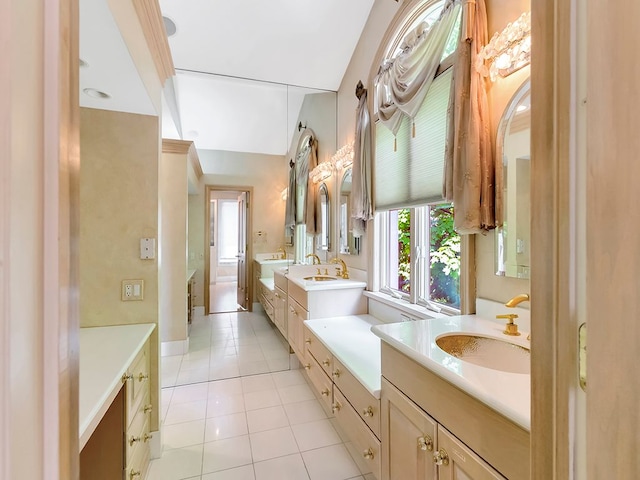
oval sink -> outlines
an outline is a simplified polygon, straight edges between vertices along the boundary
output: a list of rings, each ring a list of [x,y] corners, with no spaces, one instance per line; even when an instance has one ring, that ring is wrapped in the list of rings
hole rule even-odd
[[[311,276],[304,277],[303,276],[304,280],[311,281],[326,281],[337,280],[337,277],[330,276],[324,275],[315,275]]]
[[[442,335],[436,338],[436,345],[447,353],[463,361],[484,367],[511,373],[530,374],[530,352],[527,348],[505,341],[493,338],[464,334],[453,334],[451,335]]]

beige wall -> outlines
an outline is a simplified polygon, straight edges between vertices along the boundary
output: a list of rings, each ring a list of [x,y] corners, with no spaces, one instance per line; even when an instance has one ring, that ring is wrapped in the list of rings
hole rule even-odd
[[[237,186],[253,187],[254,195],[252,203],[253,222],[250,242],[254,243],[255,232],[260,231],[266,232],[267,245],[259,247],[264,251],[274,251],[284,243],[284,217],[285,203],[281,197],[281,191],[287,187],[288,179],[288,160],[280,156],[204,150],[199,150],[198,154],[204,171],[215,173],[205,175],[199,180],[198,194],[189,196],[189,268],[196,268],[196,306],[204,305],[204,251],[205,219],[204,206],[206,201],[205,194],[205,185],[232,187]]]
[[[188,154],[162,153],[159,166],[159,269],[159,325],[161,342],[180,341],[186,340],[188,335],[187,310],[187,286],[186,282],[187,270],[188,188]]]
[[[140,260],[139,240],[145,237],[158,238],[158,166],[160,155],[159,123],[156,117],[93,109],[81,109],[80,139],[81,153],[80,198],[80,323],[82,327],[144,323],[158,323],[158,260]],[[151,429],[158,430],[158,349],[158,328],[151,336],[152,405],[154,405]],[[144,279],[144,301],[121,302],[121,282],[125,279]]]

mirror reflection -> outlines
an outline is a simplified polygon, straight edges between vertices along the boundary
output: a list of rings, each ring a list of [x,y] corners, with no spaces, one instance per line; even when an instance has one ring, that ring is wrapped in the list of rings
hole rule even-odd
[[[496,154],[501,161],[502,173],[497,179],[502,186],[503,207],[502,226],[496,230],[496,275],[528,279],[530,272],[530,135],[531,131],[530,104],[530,81],[526,80],[516,92],[507,106],[498,127]]]
[[[339,219],[339,253],[344,254],[358,255],[360,251],[360,238],[354,237],[352,231],[350,205],[352,186],[352,171],[350,167],[344,172],[340,188]]]
[[[320,217],[319,246],[318,244],[319,250],[327,251],[331,249],[330,242],[330,202],[328,189],[325,183],[319,185],[319,208]]]

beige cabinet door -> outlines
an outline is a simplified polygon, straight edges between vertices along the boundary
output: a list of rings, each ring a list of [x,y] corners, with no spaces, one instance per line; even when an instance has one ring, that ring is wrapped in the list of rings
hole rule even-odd
[[[383,378],[382,382],[381,403],[381,435],[382,451],[381,480],[405,480],[409,479],[424,480],[436,480],[437,470],[433,460],[433,454],[437,445],[437,423],[403,394]]]
[[[438,443],[437,450],[434,454],[438,465],[438,480],[505,480],[505,478],[494,469],[443,427],[439,424],[438,429]]]

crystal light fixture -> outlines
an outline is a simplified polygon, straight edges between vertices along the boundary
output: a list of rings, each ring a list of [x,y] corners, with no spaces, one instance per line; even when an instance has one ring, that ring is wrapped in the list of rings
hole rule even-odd
[[[310,173],[310,177],[313,182],[317,184],[323,181],[331,176],[333,171],[333,166],[330,161],[326,161],[317,165]]]
[[[505,77],[530,63],[531,47],[531,12],[524,12],[514,23],[509,23],[501,33],[496,32],[490,41],[480,52],[477,58],[477,70],[485,76],[489,76],[491,81],[495,81],[498,76]]]
[[[353,141],[339,149],[331,158],[331,163],[334,164],[336,170],[343,170],[348,168],[352,165],[354,157],[354,153],[353,149],[354,145]]]

